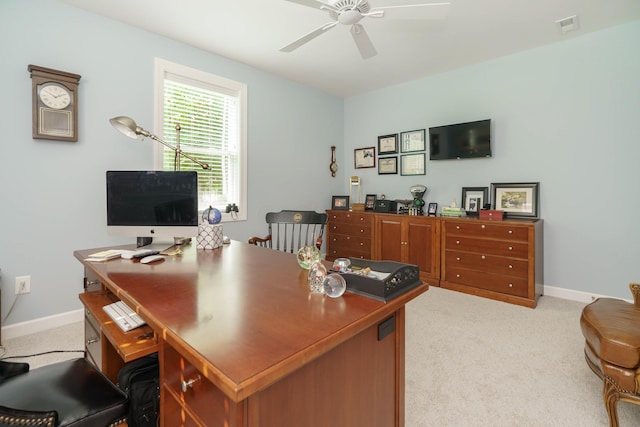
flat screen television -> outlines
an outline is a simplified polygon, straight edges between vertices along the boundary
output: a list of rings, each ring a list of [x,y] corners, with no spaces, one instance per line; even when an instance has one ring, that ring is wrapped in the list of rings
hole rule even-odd
[[[192,237],[198,235],[198,194],[197,173],[193,171],[106,171],[107,220],[107,231],[109,235],[138,237],[138,246],[149,244],[155,238],[171,240],[175,237]]]
[[[429,128],[430,160],[457,159],[485,157],[491,157],[491,119],[443,126]]]

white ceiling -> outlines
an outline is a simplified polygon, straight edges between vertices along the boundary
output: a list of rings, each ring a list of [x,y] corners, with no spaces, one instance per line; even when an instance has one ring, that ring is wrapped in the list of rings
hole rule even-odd
[[[402,21],[385,18],[367,18],[361,21],[378,52],[376,56],[363,61],[346,26],[339,25],[291,53],[279,52],[280,48],[331,20],[327,12],[283,0],[61,0],[66,3],[170,38],[336,95],[345,97],[435,74],[574,37],[611,26],[640,19],[640,0],[452,0],[447,19],[440,21],[424,20]],[[371,8],[416,3],[430,3],[444,0],[368,0]],[[578,14],[579,29],[563,35],[555,21]]]

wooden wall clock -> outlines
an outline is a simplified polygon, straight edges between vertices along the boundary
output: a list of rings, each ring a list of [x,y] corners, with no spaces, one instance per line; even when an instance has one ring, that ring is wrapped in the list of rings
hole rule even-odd
[[[76,142],[78,138],[78,102],[77,93],[80,75],[29,64],[28,70],[31,74],[32,82],[32,138],[37,139],[71,141]]]

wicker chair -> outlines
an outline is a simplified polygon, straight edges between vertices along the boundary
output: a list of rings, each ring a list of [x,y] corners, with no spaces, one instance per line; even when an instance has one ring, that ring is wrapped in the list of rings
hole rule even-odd
[[[318,213],[314,211],[284,210],[279,212],[270,212],[266,214],[266,222],[268,226],[268,234],[265,238],[255,237],[251,237],[248,242],[251,244],[292,253],[296,253],[303,246],[315,245],[319,250],[322,244],[324,230],[328,217],[327,213]]]

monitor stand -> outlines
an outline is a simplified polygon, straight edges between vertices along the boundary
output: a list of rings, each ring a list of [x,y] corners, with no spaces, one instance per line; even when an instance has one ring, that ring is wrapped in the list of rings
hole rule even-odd
[[[150,245],[153,241],[153,238],[151,237],[137,237],[137,241],[136,246],[138,247],[142,247]]]

